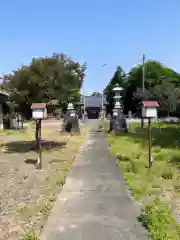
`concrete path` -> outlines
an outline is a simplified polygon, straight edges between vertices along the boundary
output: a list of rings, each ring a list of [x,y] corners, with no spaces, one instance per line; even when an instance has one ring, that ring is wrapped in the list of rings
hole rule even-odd
[[[127,240],[144,240],[148,239],[146,231],[141,226],[137,219],[139,212],[138,208],[133,202],[131,198],[125,190],[123,177],[118,167],[116,166],[115,161],[109,153],[108,146],[104,138],[103,133],[96,132],[96,126],[94,126],[87,139],[76,158],[71,171],[68,176],[65,184],[60,194],[49,218],[41,234],[41,240],[114,240],[122,239]]]

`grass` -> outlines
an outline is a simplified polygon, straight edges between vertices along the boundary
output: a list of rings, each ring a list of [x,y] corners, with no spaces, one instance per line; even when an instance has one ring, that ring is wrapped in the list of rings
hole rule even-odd
[[[158,198],[151,203],[146,205],[143,209],[141,214],[139,218],[140,222],[148,229],[150,233],[151,239],[169,239],[167,240],[174,239],[179,239],[179,229],[173,216],[172,217],[171,209],[170,205],[166,204],[167,203],[160,201]]]
[[[22,240],[39,240],[39,239],[36,234],[35,232],[29,231],[27,232],[26,232],[22,238]]]
[[[135,124],[131,124],[129,133],[116,135],[112,134],[108,138],[112,153],[116,156],[117,165],[120,167],[123,172],[128,187],[131,191],[134,198],[143,210],[139,219],[148,230],[152,239],[157,240],[162,240],[180,239],[180,229],[173,214],[172,208],[175,204],[175,200],[179,198],[180,194],[180,175],[179,171],[180,167],[180,154],[179,150],[180,138],[180,129],[178,125],[174,124],[166,124],[162,123],[158,124],[153,123],[152,126],[152,146],[153,164],[150,170],[148,168],[148,141],[147,124],[144,129],[139,129],[139,125]],[[180,216],[180,212],[176,205],[175,210]]]
[[[27,129],[25,128],[23,129],[16,130],[8,129],[3,129],[5,130],[0,129],[0,134],[5,136],[8,135],[20,135],[24,134]]]

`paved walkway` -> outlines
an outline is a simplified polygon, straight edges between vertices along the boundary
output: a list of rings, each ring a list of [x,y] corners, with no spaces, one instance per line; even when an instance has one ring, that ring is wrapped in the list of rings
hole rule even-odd
[[[77,157],[73,165],[72,170],[68,176],[65,184],[59,196],[51,214],[45,226],[41,235],[41,240],[114,240],[122,239],[127,240],[144,240],[148,239],[146,231],[141,226],[137,219],[138,213],[139,212],[137,207],[133,202],[131,198],[125,190],[123,177],[118,167],[116,166],[115,161],[110,154],[106,143],[102,133],[93,131],[91,131],[85,143]]]

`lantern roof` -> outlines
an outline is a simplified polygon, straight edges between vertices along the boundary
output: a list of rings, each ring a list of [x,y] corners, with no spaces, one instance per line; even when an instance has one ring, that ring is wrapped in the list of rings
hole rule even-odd
[[[117,85],[111,90],[116,91],[122,91],[123,89],[123,88]]]

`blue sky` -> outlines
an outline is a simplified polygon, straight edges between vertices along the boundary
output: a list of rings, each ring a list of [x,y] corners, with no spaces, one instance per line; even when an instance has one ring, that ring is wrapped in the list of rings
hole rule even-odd
[[[82,62],[86,61],[88,65],[87,74],[85,81],[85,92],[101,91],[106,86],[113,74],[117,65],[121,65],[126,71],[139,62],[143,53],[150,59],[155,59],[180,72],[180,19],[179,14],[180,4],[180,0],[153,0],[149,1],[143,0],[76,0],[62,1],[64,0],[33,0],[29,1],[15,0],[1,1],[0,7],[1,11],[0,30],[0,74],[8,73],[24,64],[28,64],[33,57],[40,57],[50,55],[54,52],[63,52],[69,55],[75,60]],[[105,62],[107,66],[101,67]]]

